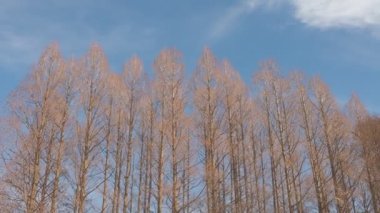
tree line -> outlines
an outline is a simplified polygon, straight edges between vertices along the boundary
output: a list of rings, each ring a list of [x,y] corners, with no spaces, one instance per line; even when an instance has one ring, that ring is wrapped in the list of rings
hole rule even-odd
[[[242,80],[239,74],[227,60],[218,60],[208,48],[204,49],[190,78],[186,78],[181,53],[174,49],[163,49],[154,60],[152,76],[147,75],[140,59],[135,55],[125,64],[122,72],[111,72],[103,50],[95,43],[83,57],[68,59],[62,57],[57,44],[52,44],[42,54],[38,62],[25,79],[9,96],[7,114],[3,119],[4,126],[1,139],[0,194],[0,212],[159,212],[233,212],[275,212],[380,212],[380,118],[368,112],[355,94],[344,107],[340,106],[326,84],[318,77],[307,78],[300,71],[283,76],[274,60],[262,62],[249,83]]]

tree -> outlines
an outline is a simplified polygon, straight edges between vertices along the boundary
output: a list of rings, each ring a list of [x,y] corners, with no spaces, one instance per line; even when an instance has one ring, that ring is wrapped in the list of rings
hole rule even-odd
[[[131,176],[133,165],[132,161],[133,159],[133,139],[139,104],[141,94],[143,75],[143,67],[140,59],[135,56],[125,65],[123,75],[122,73],[123,80],[126,86],[127,91],[127,101],[126,106],[127,110],[126,112],[127,132],[126,149],[127,147],[126,166],[124,180],[124,184],[123,213],[127,212],[128,207],[131,203],[132,194],[128,194],[129,186],[133,185],[130,182],[133,180]]]
[[[184,122],[186,118],[184,113],[185,105],[183,82],[183,69],[184,67],[181,61],[181,57],[179,52],[173,49],[162,50],[157,58],[154,65],[155,71],[155,83],[156,97],[159,104],[160,128],[159,156],[158,175],[162,175],[164,171],[163,150],[166,143],[169,147],[168,155],[170,152],[171,167],[170,171],[171,177],[171,192],[169,198],[171,205],[171,211],[176,212],[183,208],[179,206],[179,201],[181,197],[179,194],[181,188],[179,176],[181,168],[180,167],[182,161],[181,152],[184,146],[186,129]],[[158,203],[158,207],[157,211],[161,212],[162,191],[161,190],[162,184],[159,178]]]
[[[78,212],[81,213],[86,211],[86,200],[91,193],[100,186],[99,177],[96,177],[95,165],[96,156],[100,151],[99,147],[103,139],[101,134],[104,127],[104,121],[101,110],[105,95],[105,82],[108,72],[108,68],[107,61],[103,52],[99,46],[95,44],[92,46],[87,54],[80,63],[80,73],[75,73],[82,84],[79,85],[79,99],[76,130],[77,150],[75,154],[74,163],[79,162],[76,168],[76,184],[75,189],[74,212]]]
[[[75,61],[71,60],[71,61],[66,62],[65,71],[63,74],[62,82],[60,84],[57,90],[59,95],[55,101],[60,107],[57,113],[55,124],[58,130],[57,134],[57,140],[58,146],[56,149],[55,156],[57,156],[55,160],[54,172],[54,176],[52,196],[51,207],[50,212],[56,212],[58,208],[57,207],[58,201],[63,199],[60,199],[60,191],[62,171],[64,167],[63,162],[65,156],[67,155],[66,148],[69,138],[70,132],[72,132],[69,127],[72,122],[72,106],[75,95],[75,81],[72,74],[78,72],[78,67]]]
[[[380,126],[380,118],[372,116],[364,118],[358,122],[355,128],[355,133],[357,138],[360,143],[361,147],[361,156],[364,160],[365,180],[368,186],[371,197],[372,209],[375,213],[379,212],[380,200],[380,196],[379,192],[380,188],[380,182],[378,178],[380,174],[380,167],[378,163],[380,160],[380,146],[379,142],[380,136],[379,132]]]
[[[61,79],[64,68],[64,63],[59,53],[58,44],[53,44],[46,49],[40,58],[38,64],[34,67],[32,73],[28,76],[29,80],[24,82],[13,94],[9,102],[12,112],[12,121],[17,125],[15,146],[10,161],[6,163],[7,172],[4,180],[10,188],[12,199],[22,205],[17,207],[23,209],[27,212],[41,211],[45,210],[48,193],[48,181],[51,181],[53,158],[52,160],[53,145],[57,130],[54,124],[56,118],[55,116],[59,106],[55,101],[58,95],[56,91]]]
[[[340,107],[326,84],[319,77],[307,78],[300,73],[282,74],[274,61],[263,62],[254,77],[250,91],[239,74],[227,60],[218,61],[208,47],[204,49],[190,81],[186,77],[181,53],[174,49],[163,49],[153,63],[154,74],[151,79],[145,75],[142,61],[135,55],[126,63],[122,72],[111,72],[102,49],[96,44],[81,58],[65,59],[60,55],[58,45],[54,44],[46,49],[28,76],[9,97],[9,111],[0,121],[1,126],[0,207],[2,212],[121,212],[264,212],[379,212],[380,200],[379,164],[380,158],[380,118],[367,112],[357,96],[353,95],[346,108]]]
[[[300,126],[304,133],[304,138],[305,144],[308,154],[308,160],[312,171],[312,175],[313,183],[318,205],[318,212],[328,212],[328,199],[326,191],[326,176],[323,167],[323,153],[320,152],[323,150],[318,140],[317,136],[319,129],[316,114],[316,110],[310,97],[310,89],[309,85],[305,85],[302,81],[303,81],[302,76],[298,75],[296,81],[297,86],[298,106],[298,111],[300,115]]]
[[[342,167],[345,160],[344,152],[346,152],[348,147],[344,146],[344,138],[347,131],[347,126],[345,126],[345,121],[343,116],[339,110],[327,86],[318,78],[314,78],[312,81],[312,89],[315,100],[315,104],[317,109],[317,115],[321,126],[320,139],[327,150],[327,156],[329,163],[331,175],[332,177],[336,204],[338,212],[345,212],[349,211],[349,200],[347,192],[347,186],[345,180],[345,171]]]
[[[217,85],[217,77],[219,73],[216,60],[209,48],[205,48],[199,61],[194,75],[193,98],[193,102],[195,109],[194,115],[199,133],[199,139],[204,147],[203,150],[205,157],[204,173],[205,177],[207,205],[208,212],[219,212],[224,205],[224,202],[218,199],[219,189],[218,185],[219,181],[217,171],[218,162],[217,161],[218,144],[217,142],[220,129],[221,113],[219,106],[219,102],[220,102]]]

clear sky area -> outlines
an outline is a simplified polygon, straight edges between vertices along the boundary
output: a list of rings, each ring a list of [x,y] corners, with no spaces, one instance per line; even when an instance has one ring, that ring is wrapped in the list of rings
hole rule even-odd
[[[272,59],[278,62],[281,72],[285,74],[295,70],[305,72],[308,76],[318,75],[327,83],[342,106],[353,93],[357,94],[370,112],[380,113],[380,0],[237,0],[231,1],[217,0],[167,0],[135,1],[125,0],[121,1],[99,0],[0,0],[0,100],[1,112],[5,109],[7,97],[20,83],[38,60],[41,53],[52,42],[59,43],[62,54],[67,58],[80,56],[86,52],[92,43],[97,42],[102,46],[114,71],[121,71],[124,63],[135,53],[143,59],[146,72],[151,72],[154,59],[162,48],[173,47],[182,52],[186,67],[186,73],[192,73],[204,47],[209,46],[218,59],[228,59],[239,72],[245,81],[250,85],[252,74],[257,70],[261,61]]]

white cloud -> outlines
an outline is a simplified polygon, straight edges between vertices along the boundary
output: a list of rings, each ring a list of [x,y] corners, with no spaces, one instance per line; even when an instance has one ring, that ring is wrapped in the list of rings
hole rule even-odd
[[[241,17],[255,11],[257,9],[266,9],[277,8],[286,4],[294,7],[294,17],[301,22],[309,26],[323,29],[334,28],[360,28],[369,29],[373,35],[380,38],[380,0],[243,0],[227,9],[227,11],[215,21],[209,32],[209,38],[216,39],[228,34],[238,23]]]
[[[376,27],[380,26],[380,0],[291,0],[295,8],[295,17],[305,24],[315,27],[321,28],[344,27]]]

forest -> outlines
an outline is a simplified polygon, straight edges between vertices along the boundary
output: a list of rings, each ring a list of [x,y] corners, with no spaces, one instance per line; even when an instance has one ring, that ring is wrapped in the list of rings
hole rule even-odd
[[[100,45],[94,43],[82,57],[66,58],[61,55],[58,44],[51,44],[42,54],[27,76],[9,96],[5,115],[1,119],[0,158],[0,212],[73,212],[77,213],[90,212],[158,212],[207,212],[214,213],[229,212],[233,213],[332,212],[344,213],[349,212],[380,212],[380,117],[367,111],[357,95],[352,95],[350,100],[344,105],[338,102],[325,82],[317,76],[308,76],[300,71],[284,75],[274,60],[260,62],[258,70],[253,70],[251,79],[243,80],[237,70],[226,60],[218,60],[209,48],[204,48],[198,60],[195,70],[185,71],[182,53],[175,49],[164,49],[155,57],[153,65],[144,65],[139,56],[133,56],[126,62],[122,71],[111,71],[107,58]],[[143,67],[153,67],[153,72],[148,74]]]

